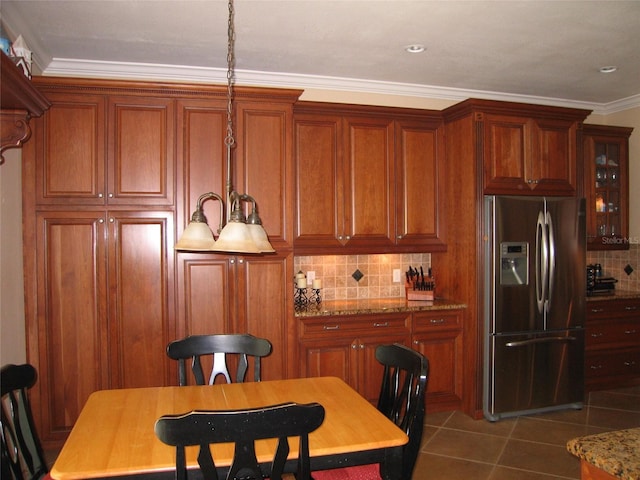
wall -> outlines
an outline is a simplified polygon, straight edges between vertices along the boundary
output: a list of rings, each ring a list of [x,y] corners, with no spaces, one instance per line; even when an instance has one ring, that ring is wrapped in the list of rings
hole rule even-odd
[[[19,149],[5,150],[5,163],[0,166],[0,319],[0,365],[11,363],[24,363],[26,359],[26,345],[24,321],[23,273],[22,250],[22,219],[21,182],[21,154]]]

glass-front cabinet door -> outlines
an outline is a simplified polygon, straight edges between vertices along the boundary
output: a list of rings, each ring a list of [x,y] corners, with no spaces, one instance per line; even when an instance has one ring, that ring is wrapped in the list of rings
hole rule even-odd
[[[587,200],[587,232],[588,250],[629,249],[628,228],[628,141],[632,128],[589,125],[584,125],[585,183],[585,196]]]

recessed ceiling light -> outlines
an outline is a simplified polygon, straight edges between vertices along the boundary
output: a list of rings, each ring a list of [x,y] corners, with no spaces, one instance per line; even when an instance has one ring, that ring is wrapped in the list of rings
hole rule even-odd
[[[618,70],[616,66],[604,66],[599,69],[600,73],[612,73]]]
[[[425,51],[425,47],[423,45],[417,44],[413,44],[405,47],[405,50],[410,53],[420,53]]]

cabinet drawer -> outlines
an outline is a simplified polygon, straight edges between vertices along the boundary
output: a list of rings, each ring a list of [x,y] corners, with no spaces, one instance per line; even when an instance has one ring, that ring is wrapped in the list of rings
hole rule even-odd
[[[629,350],[621,350],[611,351],[594,354],[588,354],[586,358],[585,371],[585,376],[590,377],[619,376],[624,375],[640,375],[640,349],[631,349]]]
[[[640,320],[640,301],[634,300],[612,300],[610,301],[597,301],[587,302],[586,309],[587,319],[607,319],[613,317],[632,317]]]
[[[640,321],[629,319],[619,320],[589,322],[586,329],[586,338],[585,340],[587,349],[601,348],[608,345],[614,346],[618,348],[625,346],[636,346],[640,347]]]
[[[409,320],[410,316],[402,314],[403,315],[380,315],[365,317],[342,316],[307,319],[302,320],[302,329],[301,333],[302,337],[334,334],[338,334],[344,332],[349,334],[362,332],[377,333],[387,330],[392,330],[396,331],[400,330],[409,332]]]
[[[460,327],[461,319],[460,313],[457,311],[447,311],[440,310],[436,311],[413,313],[413,331],[429,331],[435,329],[440,329],[456,327]]]

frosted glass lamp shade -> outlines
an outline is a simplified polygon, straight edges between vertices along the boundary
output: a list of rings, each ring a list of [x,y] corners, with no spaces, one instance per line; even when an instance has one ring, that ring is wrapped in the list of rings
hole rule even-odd
[[[250,231],[252,237],[258,249],[263,253],[271,253],[276,252],[272,246],[269,241],[265,231],[261,225],[257,224],[250,224],[246,226]]]
[[[215,249],[215,241],[212,233],[206,222],[201,222],[191,221],[174,247],[177,250],[200,251],[210,251]]]
[[[241,253],[261,253],[252,237],[247,225],[241,222],[229,221],[224,227],[220,233],[219,237],[215,244],[214,250],[222,252]]]

